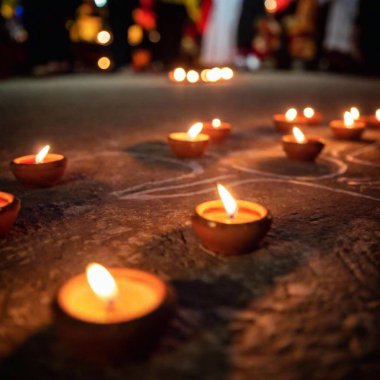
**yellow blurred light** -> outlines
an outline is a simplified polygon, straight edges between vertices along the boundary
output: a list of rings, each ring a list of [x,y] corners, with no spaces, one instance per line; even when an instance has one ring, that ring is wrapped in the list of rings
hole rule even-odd
[[[110,43],[111,39],[111,35],[108,31],[102,30],[97,35],[97,42],[102,45],[106,45]]]
[[[305,117],[309,119],[313,117],[315,114],[315,113],[314,109],[310,107],[306,107],[303,112]]]
[[[297,116],[297,114],[298,114],[296,109],[295,108],[291,108],[285,113],[285,117],[288,122],[291,122],[295,120]]]
[[[134,46],[138,45],[142,42],[143,38],[143,29],[138,25],[133,25],[129,27],[128,32],[128,41],[130,45]]]
[[[377,109],[375,113],[376,120],[377,119],[380,123],[380,109]]]
[[[205,69],[201,71],[201,77],[202,81],[207,83],[208,81],[208,74],[209,70],[207,69]]]
[[[356,107],[351,107],[350,112],[354,120],[357,121],[360,117],[360,112],[358,108]]]
[[[197,72],[194,70],[189,70],[187,74],[187,78],[188,82],[194,84],[192,83],[197,83],[199,80],[199,76],[198,72]]]
[[[98,67],[102,70],[106,70],[110,68],[111,64],[111,60],[107,57],[100,57],[98,61]]]
[[[184,69],[179,67],[174,70],[173,75],[174,80],[178,82],[183,82],[186,78],[186,71]]]
[[[264,4],[266,9],[268,13],[274,13],[277,9],[277,1],[275,0],[265,0]]]
[[[231,80],[233,78],[234,74],[233,70],[232,69],[228,67],[225,67],[221,69],[221,75],[222,79],[227,80]]]

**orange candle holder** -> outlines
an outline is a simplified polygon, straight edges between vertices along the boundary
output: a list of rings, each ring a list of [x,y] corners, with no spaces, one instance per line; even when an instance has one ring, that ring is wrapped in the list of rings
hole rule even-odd
[[[199,158],[203,156],[206,149],[208,145],[210,139],[208,135],[201,133],[203,127],[203,123],[196,123],[191,127],[187,133],[181,132],[171,133],[168,137],[168,142],[174,154],[179,158]]]
[[[283,149],[290,160],[305,161],[314,161],[319,155],[322,151],[325,145],[322,139],[316,137],[312,137],[308,136],[305,142],[301,143],[292,135],[287,135],[282,138]]]
[[[20,200],[11,194],[4,192],[0,192],[0,238],[6,235],[11,229],[19,213],[21,206]]]
[[[361,116],[358,121],[361,122],[363,122],[365,124],[366,128],[375,129],[379,129],[380,127],[380,117],[379,118],[375,115],[363,115],[365,116]],[[380,116],[380,114],[378,115]]]
[[[217,254],[225,256],[234,256],[249,253],[256,249],[259,243],[269,231],[272,221],[269,211],[263,206],[258,203],[238,200],[239,213],[244,216],[245,220],[235,223],[227,217],[222,221],[216,216],[225,214],[223,203],[219,200],[215,200],[199,204],[195,209],[194,213],[191,219],[194,232],[198,237],[205,248]]]
[[[33,187],[47,187],[52,186],[58,183],[64,174],[67,164],[67,160],[63,155],[48,153],[50,147],[46,146],[36,155],[27,155],[13,159],[10,165],[11,170],[14,175],[23,185]]]
[[[232,127],[230,123],[226,122],[222,122],[218,119],[215,119],[211,121],[213,122],[204,122],[203,124],[203,128],[202,133],[203,133],[209,136],[211,141],[214,142],[218,142],[218,143],[223,141],[230,135]]]
[[[108,271],[119,287],[118,298],[103,310],[105,307],[92,291],[88,284],[85,274],[78,275],[67,282],[59,291],[53,302],[52,307],[55,325],[62,340],[80,357],[88,361],[101,364],[120,363],[125,361],[145,359],[150,355],[165,332],[169,323],[175,312],[176,298],[173,290],[163,281],[153,274],[139,270],[124,268],[113,268]]]
[[[330,128],[335,138],[339,139],[350,140],[357,140],[361,139],[361,137],[365,129],[365,123],[361,121],[354,121],[350,127],[346,127],[344,120],[334,120],[330,122]]]
[[[311,107],[308,107],[303,110],[303,114],[301,115],[294,109],[289,109],[286,113],[282,114],[277,114],[273,115],[273,122],[277,130],[284,134],[288,134],[292,132],[292,128],[296,125],[301,126],[316,126],[321,125],[323,118],[321,113],[317,112]]]

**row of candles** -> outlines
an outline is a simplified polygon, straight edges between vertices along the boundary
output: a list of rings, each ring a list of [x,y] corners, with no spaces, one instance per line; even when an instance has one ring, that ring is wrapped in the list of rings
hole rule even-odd
[[[67,281],[59,290],[52,304],[54,320],[62,338],[80,356],[99,363],[144,357],[151,352],[163,334],[174,313],[176,301],[175,293],[169,284],[153,274],[138,270],[125,268],[114,268],[108,269],[96,263],[90,263],[85,272]],[[272,222],[271,214],[266,207],[256,202],[235,199],[223,185],[218,184],[217,188],[220,198],[197,205],[191,218],[193,229],[205,248],[217,254],[228,256],[251,252],[268,232]],[[306,137],[297,126],[320,125],[322,121],[321,115],[308,106],[300,116],[295,109],[290,109],[286,113],[273,115],[274,125],[282,132],[294,132],[283,136],[282,141],[284,150],[290,159],[313,161],[324,147],[324,143],[319,137]],[[37,155],[29,155],[16,158],[11,163],[11,169],[16,178],[26,186],[51,186],[59,182],[63,175],[68,161],[63,155],[49,153],[49,146],[45,146]],[[209,141],[221,142],[228,137],[232,129],[231,124],[214,118],[211,122],[195,123],[187,133],[179,132],[168,135],[168,142],[175,155],[180,158],[196,158],[202,156]],[[336,138],[360,138],[346,131],[364,130],[365,126],[380,127],[380,109],[372,116],[362,117],[355,107],[344,114],[344,119],[330,122],[330,126]],[[0,192],[0,235],[4,235],[11,229],[20,209],[20,200],[11,194]]]
[[[169,78],[172,82],[177,83],[187,83],[191,84],[202,83],[216,83],[222,81],[229,81],[234,77],[234,73],[232,69],[228,67],[216,67],[209,69],[205,69],[199,72],[192,69],[187,71],[183,68],[179,67],[168,73]]]

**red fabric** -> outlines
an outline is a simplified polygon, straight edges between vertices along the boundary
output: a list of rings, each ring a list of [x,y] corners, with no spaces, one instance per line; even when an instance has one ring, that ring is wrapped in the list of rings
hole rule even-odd
[[[199,29],[202,34],[203,34],[206,28],[209,16],[211,11],[212,5],[212,0],[203,0],[201,6],[201,14],[199,24]]]

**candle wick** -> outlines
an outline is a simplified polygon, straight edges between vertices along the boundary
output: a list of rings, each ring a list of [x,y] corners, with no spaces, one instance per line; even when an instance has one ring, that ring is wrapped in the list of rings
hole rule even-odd
[[[107,305],[106,306],[107,312],[111,312],[115,311],[115,300],[113,299],[109,299],[111,300],[107,301]]]

